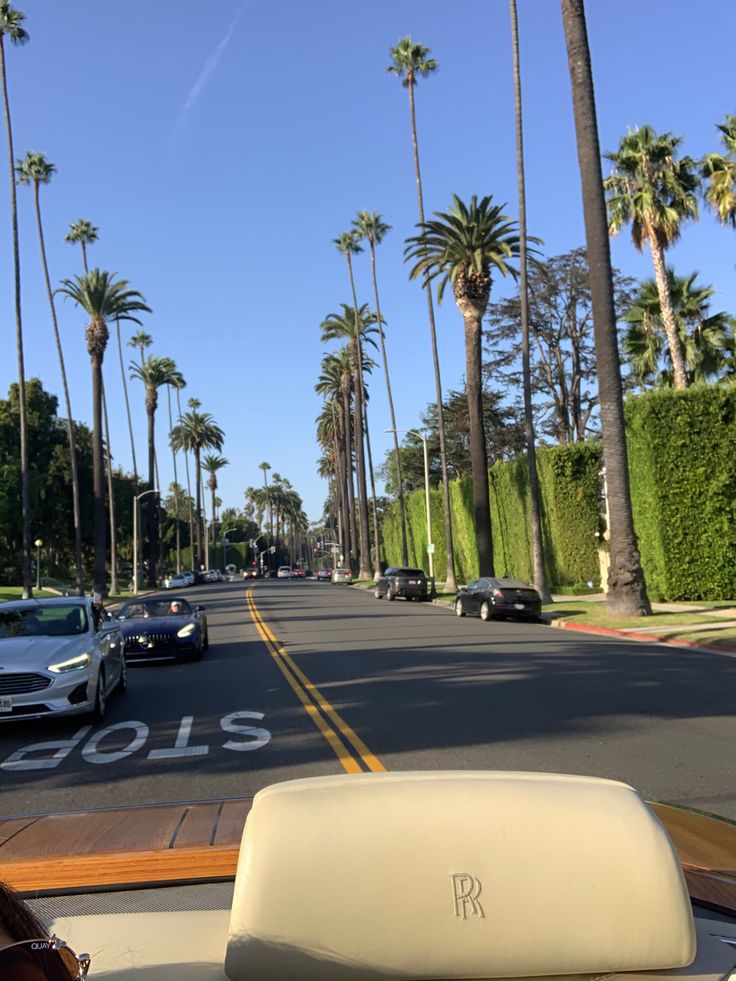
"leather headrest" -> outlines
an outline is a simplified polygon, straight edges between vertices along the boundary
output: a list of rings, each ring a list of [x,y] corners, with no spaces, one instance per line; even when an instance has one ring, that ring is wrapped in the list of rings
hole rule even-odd
[[[655,970],[690,965],[696,953],[691,907],[679,863],[664,828],[632,788],[613,781],[575,776],[493,772],[423,772],[349,775],[299,780],[272,786],[257,794],[245,828],[237,873],[225,968],[230,981],[349,981],[383,978],[460,979],[513,978]]]

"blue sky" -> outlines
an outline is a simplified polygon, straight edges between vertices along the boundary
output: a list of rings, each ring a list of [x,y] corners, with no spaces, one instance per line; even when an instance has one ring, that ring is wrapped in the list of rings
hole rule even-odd
[[[84,216],[100,228],[100,242],[90,250],[90,264],[118,272],[144,293],[154,312],[143,325],[156,341],[151,353],[173,356],[195,395],[227,433],[219,491],[226,505],[243,506],[243,489],[262,480],[257,464],[265,459],[300,491],[311,519],[320,515],[326,488],[316,475],[314,423],[321,405],[313,390],[323,352],[318,324],[350,297],[344,260],[330,243],[361,209],[377,210],[393,228],[378,255],[381,296],[399,427],[411,428],[434,392],[426,309],[419,287],[408,280],[401,252],[417,218],[406,91],[386,71],[390,47],[407,33],[430,47],[441,69],[417,88],[417,110],[427,212],[446,209],[452,195],[491,194],[517,215],[509,16],[507,0],[373,0],[369,2],[229,0],[158,0],[134,10],[116,0],[21,1],[31,39],[25,47],[6,51],[17,157],[41,149],[59,171],[41,196],[52,280],[80,272],[81,255],[63,240],[70,222]],[[684,151],[697,156],[717,147],[715,123],[736,110],[732,48],[736,27],[734,0],[710,0],[706,17],[696,17],[690,0],[619,0],[615,5],[589,0],[587,6],[602,148],[611,151],[628,128],[646,123],[685,136]],[[556,0],[519,0],[530,232],[543,238],[550,256],[583,244],[580,193],[560,6]],[[20,187],[19,195],[27,374],[59,394],[60,382],[40,268],[30,190]],[[736,313],[736,237],[704,212],[670,256],[680,273],[696,270],[718,289],[714,307]],[[90,370],[83,339],[84,320],[70,302],[59,302],[59,313],[76,418],[91,419]],[[0,392],[16,377],[8,191],[0,192],[0,322],[3,338]],[[449,296],[437,314],[444,390],[460,385],[464,362],[461,318]],[[127,469],[131,461],[114,346],[105,359],[114,456]],[[381,461],[388,444],[388,411],[380,372],[370,385],[374,460]],[[631,275],[651,276],[649,255],[638,256],[625,235],[613,243],[614,263]],[[131,383],[139,456],[144,459],[145,417],[140,384]],[[355,262],[360,302],[371,300],[367,254]],[[159,418],[161,480],[172,479],[164,435],[165,409]],[[511,288],[497,281],[492,296],[497,299]]]

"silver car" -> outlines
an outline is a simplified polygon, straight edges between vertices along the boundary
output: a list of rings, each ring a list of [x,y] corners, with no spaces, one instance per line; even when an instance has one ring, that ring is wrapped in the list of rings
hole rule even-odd
[[[0,604],[0,722],[60,715],[88,714],[98,720],[104,716],[108,697],[114,690],[125,691],[128,683],[119,623],[111,619],[87,597],[60,597],[51,599],[17,601]]]

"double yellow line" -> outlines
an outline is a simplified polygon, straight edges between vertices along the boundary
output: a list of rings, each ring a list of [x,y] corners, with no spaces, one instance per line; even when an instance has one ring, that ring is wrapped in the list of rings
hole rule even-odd
[[[350,728],[316,687],[309,680],[277,640],[257,609],[250,587],[245,595],[251,617],[267,649],[287,681],[301,702],[309,716],[335,753],[347,773],[382,772],[386,769],[370,751],[358,735]]]

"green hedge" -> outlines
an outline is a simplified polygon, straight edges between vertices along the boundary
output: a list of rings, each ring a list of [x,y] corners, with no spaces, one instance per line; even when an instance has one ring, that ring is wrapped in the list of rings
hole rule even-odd
[[[538,460],[544,515],[543,538],[547,571],[553,588],[592,581],[599,586],[597,550],[599,449],[594,443],[539,449]],[[490,470],[492,523],[494,542],[494,560],[498,574],[505,572],[528,580],[532,579],[532,559],[528,516],[529,496],[526,458],[496,463]],[[456,572],[459,581],[467,582],[479,574],[472,502],[472,479],[468,476],[451,482],[450,488]],[[410,562],[428,569],[425,501],[423,491],[416,491],[406,497]],[[436,575],[443,580],[446,567],[446,551],[441,487],[431,490],[431,507]],[[394,503],[384,518],[383,533],[386,561],[396,565],[401,561],[399,504]]]
[[[730,599],[736,596],[736,386],[700,386],[683,391],[659,390],[626,401],[626,415],[633,512],[648,589],[652,599]]]

